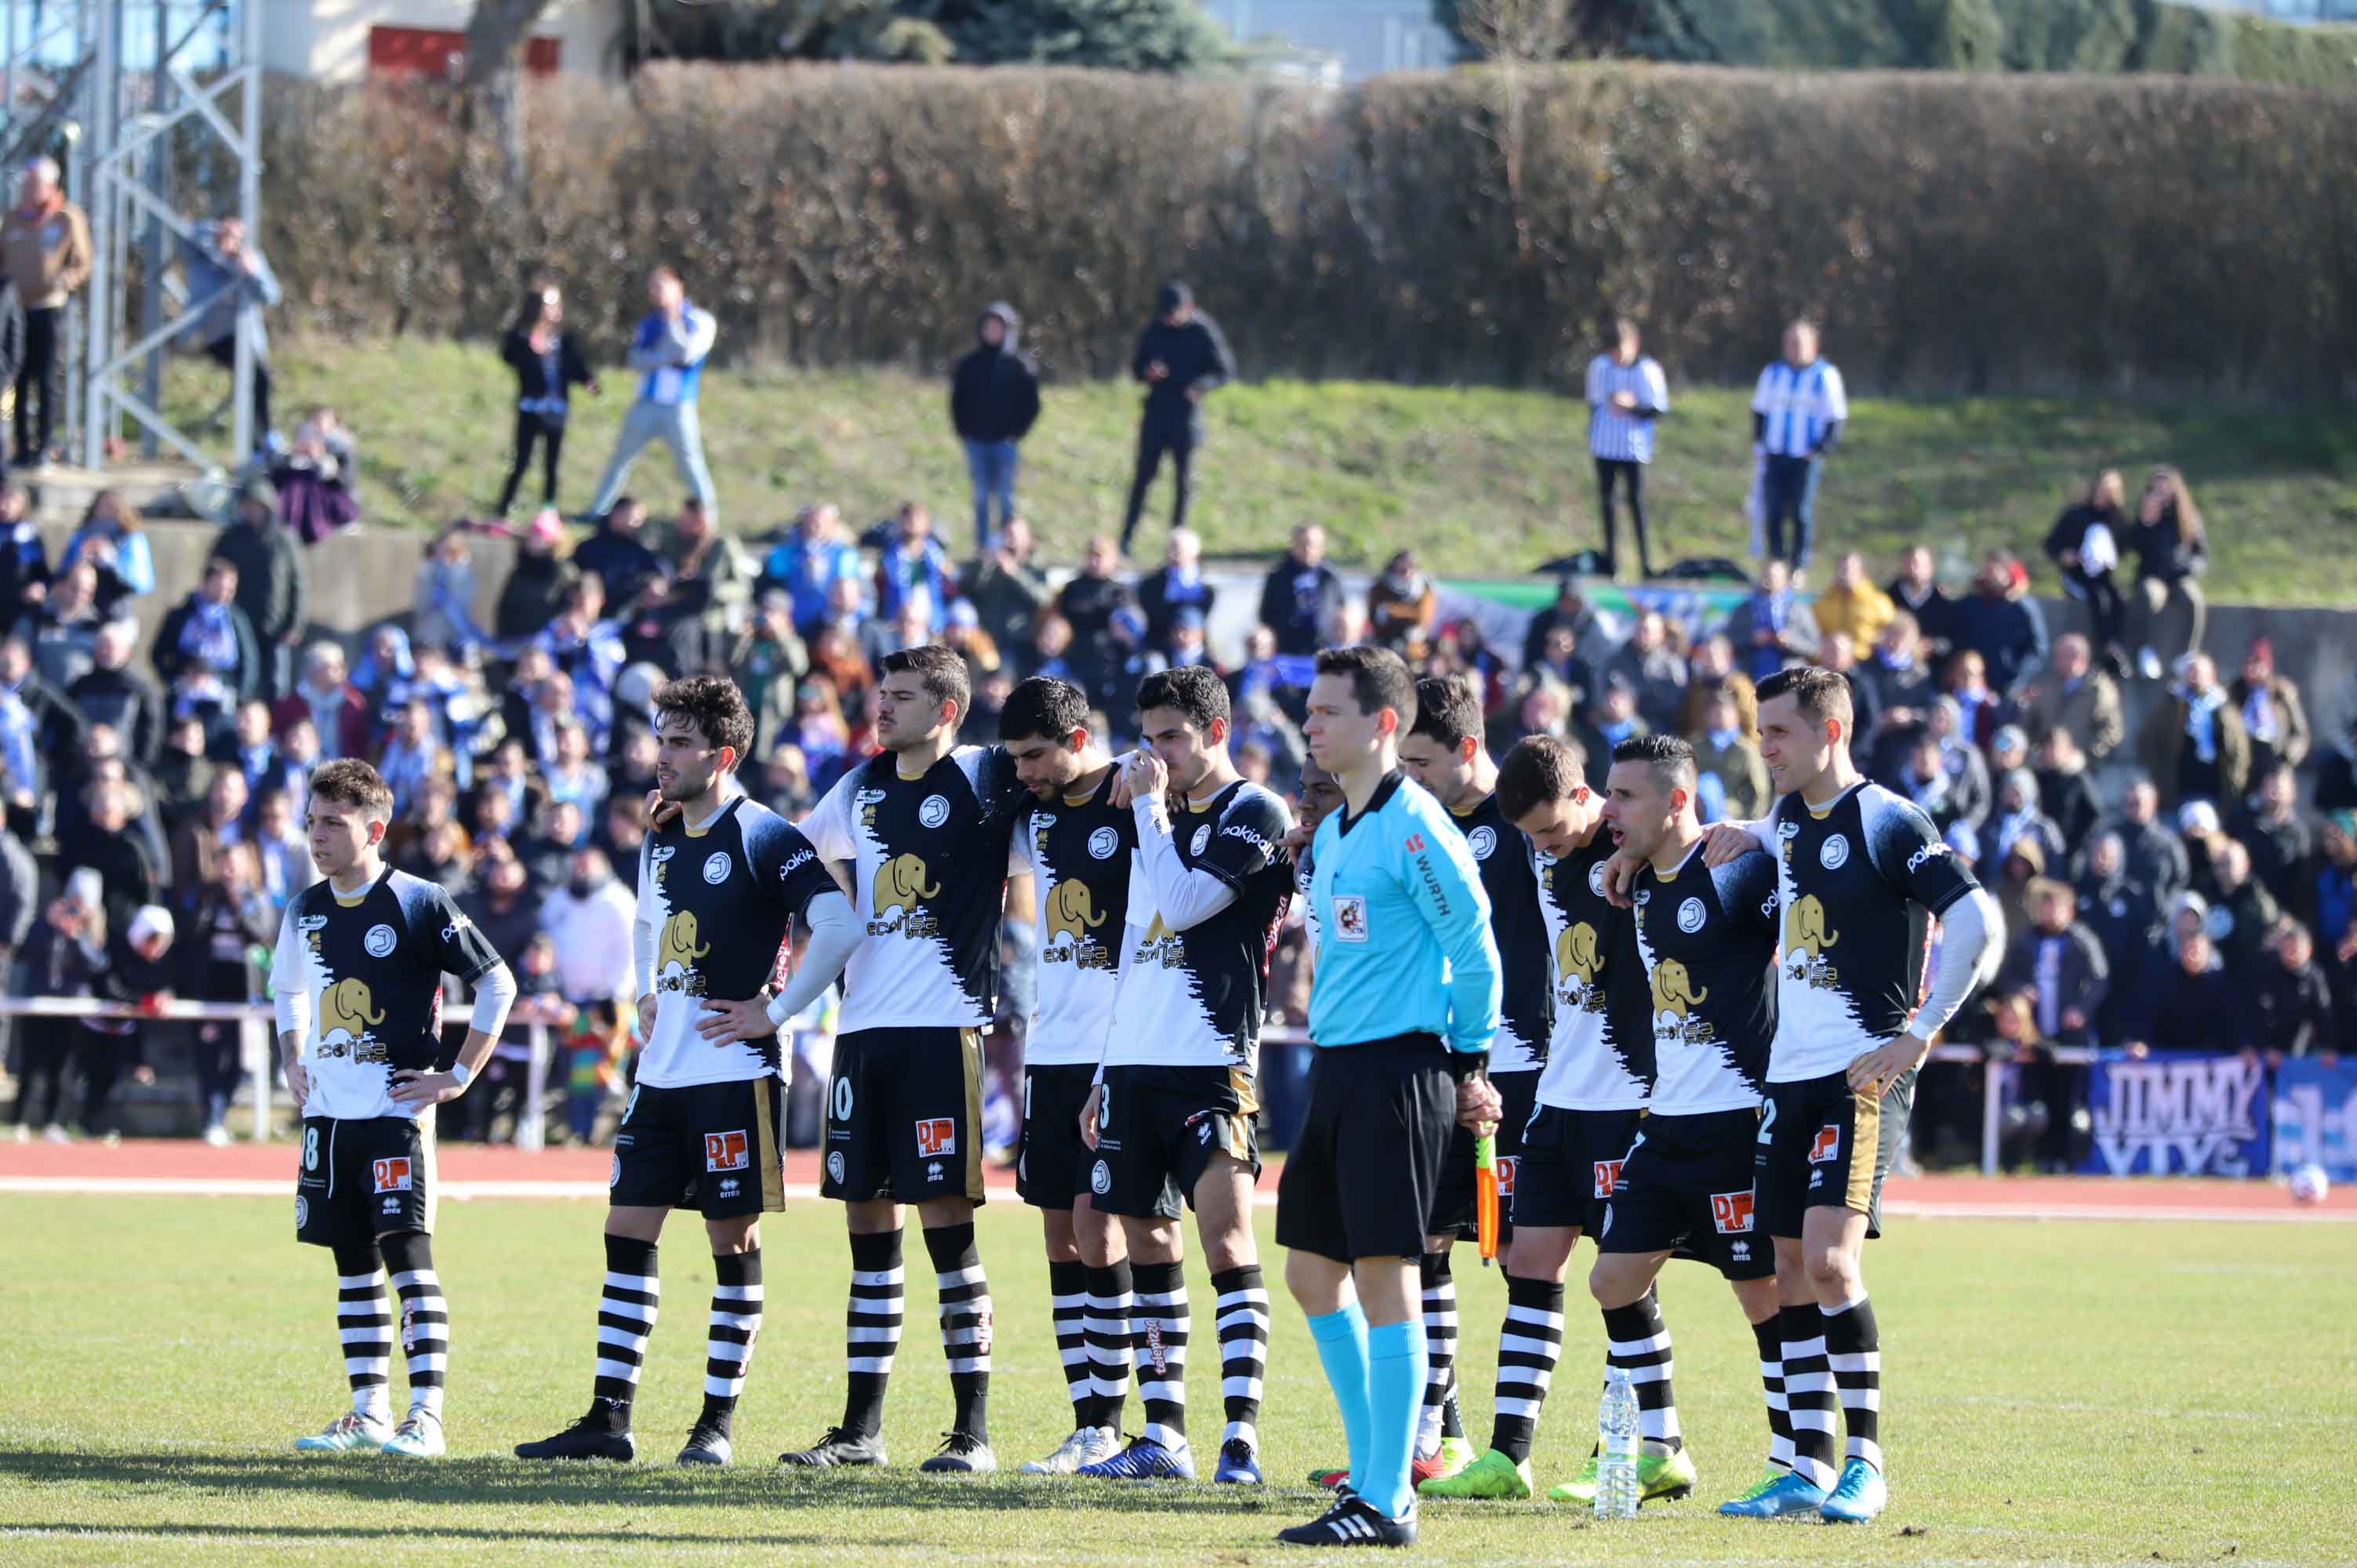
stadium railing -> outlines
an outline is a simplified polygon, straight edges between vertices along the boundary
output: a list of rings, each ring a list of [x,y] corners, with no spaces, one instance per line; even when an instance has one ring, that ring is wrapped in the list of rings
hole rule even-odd
[[[75,998],[36,996],[0,996],[0,1016],[126,1020],[136,1023],[176,1022],[236,1023],[240,1030],[240,1064],[248,1080],[253,1138],[258,1142],[271,1139],[276,1079],[274,1046],[274,1009],[267,1003],[214,1003],[172,1000],[150,1006]],[[519,1097],[514,1146],[536,1152],[545,1144],[545,1095],[528,1092]],[[544,1086],[551,1056],[551,1031],[544,1023],[524,1024],[531,1063],[527,1083]]]

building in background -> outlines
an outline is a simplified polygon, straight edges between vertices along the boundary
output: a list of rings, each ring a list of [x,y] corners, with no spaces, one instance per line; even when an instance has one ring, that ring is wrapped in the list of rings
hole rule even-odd
[[[1445,68],[1454,60],[1453,42],[1446,31],[1434,24],[1430,0],[1204,0],[1206,10],[1240,42],[1289,45],[1270,57],[1271,69],[1317,79],[1358,80],[1392,70]]]
[[[271,70],[330,84],[448,73],[462,50],[473,0],[350,0],[338,4],[319,4],[315,0],[259,0],[265,9],[263,24],[264,62]],[[620,0],[558,0],[543,18],[526,48],[526,69],[535,76],[613,74],[616,63],[612,45],[621,25]]]

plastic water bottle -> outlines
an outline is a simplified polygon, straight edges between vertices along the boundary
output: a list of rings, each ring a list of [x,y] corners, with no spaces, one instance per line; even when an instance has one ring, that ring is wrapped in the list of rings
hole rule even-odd
[[[1593,1512],[1598,1519],[1629,1519],[1636,1517],[1639,1509],[1638,1458],[1641,1445],[1639,1407],[1630,1375],[1625,1368],[1610,1367],[1598,1412],[1598,1469]]]

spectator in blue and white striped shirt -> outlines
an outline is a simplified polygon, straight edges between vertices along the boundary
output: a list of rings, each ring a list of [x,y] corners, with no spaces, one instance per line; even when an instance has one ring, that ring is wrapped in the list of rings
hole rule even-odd
[[[1818,329],[1807,320],[1794,320],[1784,332],[1782,357],[1762,369],[1752,403],[1754,451],[1761,458],[1760,496],[1767,554],[1788,561],[1796,575],[1806,568],[1813,541],[1814,499],[1824,456],[1835,445],[1848,413],[1843,382],[1837,368],[1819,358]],[[1793,525],[1788,549],[1786,524]]]
[[[1617,347],[1613,352],[1596,355],[1587,367],[1585,396],[1591,408],[1588,443],[1597,471],[1607,574],[1617,575],[1616,484],[1626,490],[1643,577],[1652,576],[1643,490],[1643,471],[1652,456],[1655,421],[1670,404],[1663,372],[1654,359],[1641,355],[1639,328],[1624,317],[1616,323]]]

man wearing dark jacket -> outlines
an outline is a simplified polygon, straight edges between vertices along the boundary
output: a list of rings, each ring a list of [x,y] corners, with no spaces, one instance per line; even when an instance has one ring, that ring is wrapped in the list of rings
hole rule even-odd
[[[267,478],[249,479],[239,496],[237,520],[223,529],[212,543],[210,555],[228,560],[238,568],[237,607],[243,614],[259,646],[260,661],[253,694],[275,702],[294,685],[293,652],[306,625],[307,584],[306,561],[293,532],[278,520],[278,495]]]
[[[2126,874],[2129,879],[2149,889],[2159,906],[2168,907],[2186,886],[2190,875],[2187,853],[2181,841],[2158,821],[2159,794],[2149,778],[2140,777],[2132,781],[2126,793],[2125,817],[2106,826],[2120,837],[2124,851]]]
[[[990,555],[994,532],[990,502],[995,496],[998,503],[997,527],[1003,528],[1016,514],[1015,496],[1019,445],[1039,414],[1039,377],[1035,363],[1018,349],[1020,318],[1010,305],[999,301],[985,307],[976,325],[978,346],[960,360],[952,378],[951,411],[953,425],[963,444],[973,484],[977,554]]]
[[[1142,333],[1133,356],[1133,376],[1149,388],[1142,414],[1135,467],[1121,541],[1124,554],[1128,553],[1149,489],[1166,451],[1173,456],[1175,475],[1173,528],[1184,526],[1189,496],[1192,456],[1203,435],[1200,399],[1235,376],[1236,369],[1231,351],[1214,320],[1194,308],[1191,292],[1184,283],[1165,283],[1158,295],[1157,315]]]
[[[1974,594],[1954,605],[1954,648],[1981,653],[1988,686],[2005,699],[2015,700],[2047,660],[2048,637],[2042,613],[2028,594],[2028,574],[2020,563],[2001,551],[1992,551],[1985,560]]]
[[[2137,1004],[2133,980],[2142,972],[2157,943],[2160,922],[2159,909],[2147,888],[2129,879],[2118,834],[2104,833],[2089,845],[2086,865],[2075,887],[2082,926],[2093,933],[2105,956],[2108,971],[2121,982],[2111,986],[2090,1019],[2097,1041],[2116,1044],[2126,1038]]]
[[[118,620],[102,628],[94,646],[94,668],[76,681],[66,693],[87,723],[109,725],[123,736],[127,755],[143,768],[155,768],[163,741],[163,701],[158,687],[129,666],[138,639],[136,623]]]
[[[1339,576],[1324,564],[1325,538],[1323,528],[1312,523],[1295,528],[1288,553],[1266,575],[1261,598],[1259,620],[1274,633],[1276,654],[1307,657],[1318,652],[1327,621],[1344,602],[1345,591]]]

